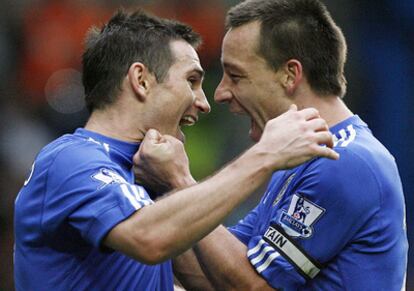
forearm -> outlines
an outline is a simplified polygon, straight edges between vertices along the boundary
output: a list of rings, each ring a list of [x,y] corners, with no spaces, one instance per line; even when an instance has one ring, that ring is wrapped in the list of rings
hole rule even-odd
[[[202,268],[208,279],[216,290],[274,290],[253,268],[247,258],[247,247],[242,243],[225,228],[222,226],[219,227],[195,245],[193,249]]]
[[[142,209],[141,213],[137,214],[137,222],[140,226],[136,228],[142,230],[147,233],[151,232],[156,235],[162,233],[169,254],[174,255],[183,251],[210,232],[238,205],[243,201],[260,185],[269,177],[270,171],[263,166],[263,162],[259,162],[256,153],[253,151],[246,154],[226,167],[213,177],[203,182],[185,189],[178,191],[169,197],[149,207]]]
[[[271,167],[266,164],[266,160],[262,153],[253,147],[241,157],[227,166],[211,178],[201,183],[179,191],[168,197],[154,204],[143,208],[117,227],[118,231],[123,227],[127,227],[120,233],[130,233],[130,237],[123,237],[123,241],[107,239],[106,243],[110,246],[149,263],[156,263],[178,254],[189,248],[213,229],[239,204],[243,201],[260,185],[271,175]],[[150,260],[146,259],[148,253],[152,254]]]
[[[205,291],[214,290],[201,268],[199,263],[192,249],[191,249],[176,257],[172,260],[173,264],[173,268],[174,274],[184,288],[188,290],[196,290]]]
[[[250,149],[241,157],[226,167],[213,177],[201,183],[179,191],[172,195],[152,205],[144,207],[125,221],[113,228],[105,239],[104,244],[131,256],[146,263],[157,263],[183,252],[211,231],[238,205],[243,201],[261,184],[269,177],[272,171],[296,166],[316,156],[325,156],[330,158],[337,159],[339,155],[327,147],[322,147],[318,144],[332,145],[332,136],[326,131],[327,127],[326,122],[317,118],[319,113],[311,108],[298,112],[293,107],[291,110],[266,124],[259,142]],[[170,176],[168,169],[158,170],[163,168],[162,161],[166,161],[174,166],[170,169],[183,168],[181,164],[187,164],[182,143],[169,136],[162,136],[154,130],[149,130],[141,145],[139,152],[134,157],[134,163],[148,169],[148,173],[155,175],[161,171],[166,177]],[[176,150],[180,153],[181,159],[174,160],[172,154]],[[156,162],[155,156],[161,156],[160,161]],[[144,154],[148,151],[153,154]]]

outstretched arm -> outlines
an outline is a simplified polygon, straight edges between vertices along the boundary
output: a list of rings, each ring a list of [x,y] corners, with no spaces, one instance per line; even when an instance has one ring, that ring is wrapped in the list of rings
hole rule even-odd
[[[331,149],[320,144],[332,145],[332,137],[327,130],[326,122],[319,118],[319,113],[314,109],[309,108],[301,111],[291,110],[267,123],[260,141],[241,156],[212,177],[200,183],[179,191],[154,204],[143,208],[113,228],[103,241],[105,245],[128,255],[140,261],[150,264],[156,264],[183,252],[218,226],[225,217],[244,200],[276,170],[293,167],[316,156],[322,156],[337,159],[338,155]],[[147,134],[140,148],[137,159],[139,164],[146,169],[150,176],[157,176],[162,169],[157,168],[157,156],[154,152],[163,153],[167,152],[174,153],[173,158],[186,156],[181,142],[169,136],[162,137],[155,131],[151,130]]]
[[[211,231],[240,203],[270,175],[271,170],[260,157],[262,153],[253,148],[240,158],[229,165],[212,178],[198,184],[191,186],[139,210],[129,218],[113,228],[104,241],[105,245],[122,252],[138,260],[148,264],[156,264],[163,261],[184,251]]]

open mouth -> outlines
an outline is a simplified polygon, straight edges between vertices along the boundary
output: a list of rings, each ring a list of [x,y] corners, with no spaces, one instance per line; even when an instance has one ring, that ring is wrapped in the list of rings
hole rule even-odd
[[[195,116],[190,115],[186,115],[182,117],[179,124],[181,125],[179,126],[193,126],[197,121],[197,117]]]
[[[261,129],[254,119],[252,114],[248,111],[241,104],[237,103],[233,107],[231,103],[229,109],[234,115],[242,115],[250,117],[250,127],[249,134],[250,138],[254,141],[259,141],[262,133]]]
[[[254,141],[256,142],[259,141],[262,133],[262,131],[258,125],[253,118],[250,118],[251,122],[249,133],[250,138]]]

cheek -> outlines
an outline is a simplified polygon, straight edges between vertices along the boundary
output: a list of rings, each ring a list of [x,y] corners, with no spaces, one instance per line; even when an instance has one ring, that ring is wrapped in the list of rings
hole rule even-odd
[[[168,109],[165,110],[168,111],[169,119],[169,121],[165,120],[165,123],[168,123],[168,126],[172,126],[175,127],[179,122],[185,113],[190,111],[192,107],[193,102],[193,98],[192,93],[189,97],[188,93],[186,94],[176,95],[175,98],[171,99],[169,103],[168,104]]]
[[[188,88],[187,89],[182,91],[182,93],[179,98],[177,102],[177,107],[181,108],[181,110],[185,111],[191,108],[195,101],[196,97],[194,93],[190,87],[188,86],[187,85]]]
[[[231,90],[233,97],[239,102],[243,104],[244,104],[251,94],[250,95],[250,90],[249,86],[243,85],[244,84],[239,84],[232,87]]]
[[[180,121],[182,117],[186,112],[190,112],[193,108],[196,96],[195,93],[190,86],[186,79],[174,79],[174,83],[173,81],[170,82],[168,87],[166,88],[169,93],[168,103],[166,101],[166,107],[168,107],[169,115],[169,119],[175,121],[175,123]]]
[[[280,93],[277,87],[272,84],[270,80],[267,82],[258,82],[254,88],[255,94],[255,100],[254,102],[261,106],[263,108],[275,106],[273,105],[278,102],[279,97]]]
[[[259,98],[260,94],[259,90],[250,84],[247,85],[243,85],[239,86],[238,87],[235,91],[234,90],[237,101],[243,105],[244,106],[252,110],[256,109],[254,108]]]

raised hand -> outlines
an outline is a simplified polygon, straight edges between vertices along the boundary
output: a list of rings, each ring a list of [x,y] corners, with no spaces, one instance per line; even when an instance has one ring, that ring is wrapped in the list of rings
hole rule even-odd
[[[133,156],[135,178],[136,182],[144,186],[152,192],[159,195],[174,189],[186,187],[196,183],[192,177],[189,168],[189,162],[182,142],[175,138],[169,135],[161,135],[156,129],[150,129],[146,134],[137,153]]]
[[[275,170],[280,169],[293,168],[315,157],[324,157],[332,159],[339,159],[339,154],[332,150],[333,144],[333,138],[331,133],[329,132],[327,123],[319,116],[319,112],[313,108],[308,108],[298,111],[296,106],[292,105],[290,110],[276,118],[267,122],[260,140],[254,147],[265,153],[268,157],[271,168]]]

